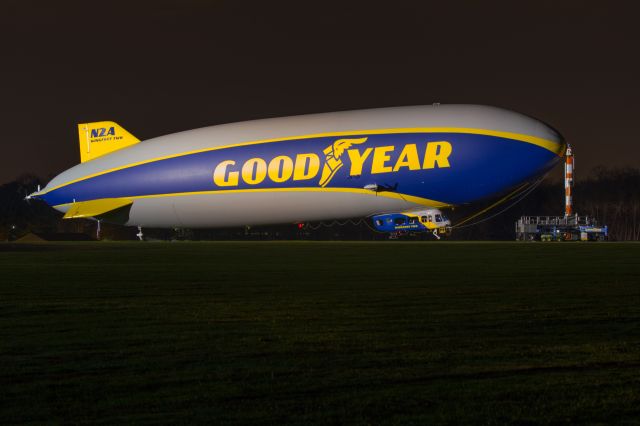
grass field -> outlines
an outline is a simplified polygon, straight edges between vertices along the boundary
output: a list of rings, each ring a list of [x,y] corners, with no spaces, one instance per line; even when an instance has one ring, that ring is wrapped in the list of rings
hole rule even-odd
[[[102,243],[0,245],[0,418],[2,423],[152,423],[367,424],[640,423],[640,244],[592,243],[421,243],[399,242],[351,243],[294,242],[156,243]]]

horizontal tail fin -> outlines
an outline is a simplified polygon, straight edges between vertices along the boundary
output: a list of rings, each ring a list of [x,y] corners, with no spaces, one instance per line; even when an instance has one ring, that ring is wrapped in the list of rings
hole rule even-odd
[[[119,209],[132,205],[134,201],[127,199],[100,199],[96,200],[79,202],[74,202],[62,219],[70,219],[95,217],[107,214]]]
[[[80,147],[81,159],[83,163],[129,146],[136,144],[139,140],[115,122],[107,121],[78,124],[78,130]]]

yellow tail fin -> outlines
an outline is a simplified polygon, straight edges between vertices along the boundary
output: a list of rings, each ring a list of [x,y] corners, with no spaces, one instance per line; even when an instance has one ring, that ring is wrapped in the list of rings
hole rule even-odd
[[[123,199],[105,198],[107,199],[102,199],[80,202],[74,202],[64,216],[63,219],[67,219],[84,218],[100,216],[129,205],[133,204],[133,201],[128,199]]]
[[[135,144],[140,141],[115,122],[106,121],[100,122],[79,124],[78,129],[81,158],[81,162],[85,162]]]

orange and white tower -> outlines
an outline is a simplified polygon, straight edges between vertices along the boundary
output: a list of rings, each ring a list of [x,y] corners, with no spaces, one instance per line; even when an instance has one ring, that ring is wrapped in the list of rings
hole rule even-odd
[[[572,191],[573,187],[574,159],[571,146],[567,145],[565,156],[565,217],[569,217],[573,214]]]

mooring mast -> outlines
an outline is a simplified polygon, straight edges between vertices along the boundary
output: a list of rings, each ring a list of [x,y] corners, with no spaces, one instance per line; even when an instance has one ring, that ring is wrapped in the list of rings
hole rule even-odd
[[[566,241],[568,240],[597,241],[605,240],[608,236],[608,226],[599,226],[596,219],[588,216],[579,216],[573,210],[573,195],[575,160],[572,148],[568,143],[565,154],[564,180],[565,194],[565,211],[564,216],[522,216],[516,223],[516,240]]]
[[[573,213],[572,191],[574,183],[573,177],[574,169],[574,158],[571,146],[568,143],[565,155],[565,171],[564,175],[565,193],[565,217],[570,217]]]

